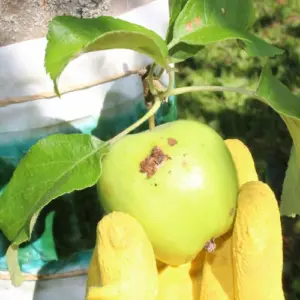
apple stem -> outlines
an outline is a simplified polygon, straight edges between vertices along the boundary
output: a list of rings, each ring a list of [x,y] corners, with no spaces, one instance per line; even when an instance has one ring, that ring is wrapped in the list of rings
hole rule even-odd
[[[152,95],[155,96],[157,95],[157,91],[154,84],[154,76],[153,76],[154,74],[155,64],[152,64],[149,72],[148,79],[149,88]]]
[[[173,70],[172,70],[168,72],[169,76],[169,82],[168,86],[167,91],[161,94],[162,99],[163,98],[166,98],[172,95],[169,93],[174,90],[175,75],[175,71]]]
[[[148,83],[150,91],[149,97],[150,99],[150,101],[146,101],[148,110],[150,110],[152,107],[154,102],[153,101],[153,95],[154,97],[157,95],[157,91],[154,84],[154,70],[156,65],[154,62],[151,66],[148,77]],[[153,115],[149,117],[148,122],[149,130],[153,130],[155,127],[155,120],[154,113]]]
[[[164,71],[164,68],[160,68],[160,69],[157,75],[156,76],[157,79],[160,79]]]
[[[161,92],[158,97],[158,92],[154,84],[154,70],[156,65],[152,64],[149,72],[148,79],[149,88],[151,93],[154,97],[154,101],[149,104],[148,108],[148,112],[141,118],[133,124],[111,139],[107,142],[111,145],[140,126],[143,123],[148,120],[149,124],[149,129],[152,130],[155,126],[155,114],[160,107],[162,102],[173,92],[178,89],[173,89],[175,75],[174,70],[169,70],[169,83],[168,87],[166,91]]]
[[[187,87],[176,88],[168,89],[167,91],[160,94],[160,97],[163,98],[170,96],[180,95],[180,94],[192,92],[210,91],[214,92],[221,91],[226,92],[226,91],[239,93],[242,94],[252,97],[257,98],[256,92],[240,88],[231,87],[217,86],[189,86]]]
[[[155,127],[155,115],[153,114],[148,120],[149,130],[153,130]],[[148,104],[148,110],[150,110],[153,106],[153,102],[152,102]]]
[[[145,115],[133,124],[114,137],[111,139],[110,139],[108,143],[111,144],[115,143],[117,141],[121,138],[128,134],[132,131],[134,130],[146,121],[151,117],[157,112],[161,105],[161,101],[157,96],[152,106]]]

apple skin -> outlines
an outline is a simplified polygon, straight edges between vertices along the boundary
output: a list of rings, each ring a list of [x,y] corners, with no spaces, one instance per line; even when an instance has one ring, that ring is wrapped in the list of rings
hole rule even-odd
[[[238,190],[238,181],[235,166],[230,152],[221,136],[207,125],[194,121],[178,120],[157,127],[150,131],[128,135],[113,144],[110,151],[104,158],[102,162],[102,172],[98,184],[98,191],[101,204],[106,212],[118,211],[127,213],[138,220],[142,225],[152,244],[157,259],[169,265],[179,265],[191,261],[203,248],[208,241],[225,233],[231,228],[234,220],[237,202]],[[164,161],[153,176],[148,179],[147,174],[140,172],[140,162],[144,160],[156,145],[172,159]],[[177,141],[175,145],[170,145],[170,139]]]

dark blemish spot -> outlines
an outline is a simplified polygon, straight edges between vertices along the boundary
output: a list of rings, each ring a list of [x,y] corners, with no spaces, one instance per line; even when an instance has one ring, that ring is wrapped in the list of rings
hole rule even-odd
[[[157,169],[161,166],[164,161],[171,159],[168,155],[163,152],[158,146],[155,146],[152,150],[149,156],[144,159],[144,160],[140,162],[140,171],[141,173],[145,173],[147,174],[147,178],[151,178],[157,171]]]
[[[186,153],[182,155],[185,157],[188,155]]]
[[[235,209],[233,208],[231,208],[229,215],[232,216],[234,215]]]
[[[169,169],[168,174],[171,174],[173,172],[170,170]]]
[[[210,240],[204,245],[204,249],[208,252],[210,253],[214,252],[215,248],[216,250],[216,244],[214,240],[214,238]]]
[[[156,188],[158,185],[157,183],[154,184]]]
[[[173,146],[177,144],[177,140],[173,138],[168,138],[168,144],[171,146]]]

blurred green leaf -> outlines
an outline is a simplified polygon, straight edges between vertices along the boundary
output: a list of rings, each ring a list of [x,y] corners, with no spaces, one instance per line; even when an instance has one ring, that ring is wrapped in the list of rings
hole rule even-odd
[[[169,4],[170,16],[169,24],[167,34],[166,40],[168,44],[173,38],[173,30],[175,22],[178,16],[183,9],[185,5],[187,2],[187,0],[169,0]]]
[[[297,165],[296,147],[293,145],[290,156],[286,173],[283,185],[283,190],[282,190],[280,210],[282,215],[294,217],[296,214],[300,215],[300,169],[298,163]]]
[[[300,135],[300,99],[296,96],[272,74],[269,67],[265,67],[261,75],[259,86],[257,90],[257,94],[260,98],[263,101],[270,106],[277,112],[279,113],[287,126],[293,140],[294,146],[292,149],[288,168],[284,182],[283,191],[281,201],[281,215],[287,215],[300,214]]]
[[[13,244],[9,246],[7,251],[6,254],[7,262],[9,270],[10,278],[12,282],[15,286],[20,286],[24,280],[23,276],[22,275],[18,261],[18,246]]]
[[[192,57],[198,53],[204,48],[203,46],[195,45],[191,45],[184,43],[181,42],[170,49],[169,54],[171,57],[171,61],[174,63],[182,62],[183,61],[191,57]]]

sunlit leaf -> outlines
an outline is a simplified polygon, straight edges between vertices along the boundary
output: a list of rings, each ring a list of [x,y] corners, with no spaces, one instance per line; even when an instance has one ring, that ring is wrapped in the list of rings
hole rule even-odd
[[[248,32],[249,27],[251,27],[255,19],[253,5],[251,0],[240,1],[238,0],[189,0],[177,18],[173,30],[173,40],[168,44],[170,49],[182,42],[192,45],[205,45],[230,39],[241,40],[245,45],[246,50],[250,56],[272,56],[282,54],[282,50],[277,48]]]
[[[107,144],[92,136],[81,134],[56,134],[41,140],[32,147],[21,161],[14,172],[12,177],[0,198],[0,229],[12,244],[9,249],[8,254],[8,260],[9,270],[13,271],[12,277],[16,286],[20,281],[19,266],[15,265],[17,261],[16,257],[17,253],[18,245],[30,239],[32,230],[40,211],[44,207],[52,200],[62,195],[86,188],[95,184],[100,177],[101,169],[101,159],[103,155],[109,151]]]
[[[168,66],[167,62],[168,50],[166,44],[162,38],[153,31],[142,26],[119,19],[107,16],[103,16],[96,18],[86,19],[82,19],[70,16],[57,16],[49,23],[47,39],[48,41],[46,49],[45,62],[45,67],[51,78],[54,82],[56,91],[58,94],[57,84],[57,80],[60,75],[69,62],[83,53],[111,49],[130,49],[149,56],[158,64],[164,67]]]

